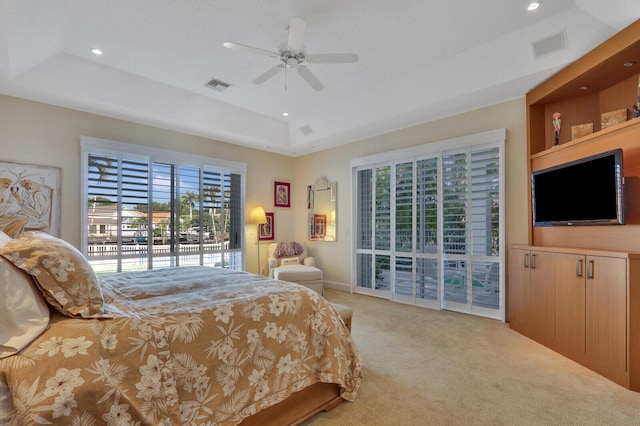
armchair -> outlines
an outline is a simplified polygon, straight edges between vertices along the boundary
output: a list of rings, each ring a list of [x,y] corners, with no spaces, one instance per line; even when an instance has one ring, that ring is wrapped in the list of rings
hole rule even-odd
[[[268,245],[268,256],[269,276],[275,279],[297,283],[308,287],[323,295],[323,271],[315,266],[315,259],[307,255],[307,251],[304,243],[294,242],[279,242]]]

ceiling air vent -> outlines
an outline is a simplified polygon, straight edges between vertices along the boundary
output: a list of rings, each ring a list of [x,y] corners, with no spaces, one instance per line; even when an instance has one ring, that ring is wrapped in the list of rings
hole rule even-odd
[[[532,43],[533,51],[535,58],[566,48],[566,39],[565,32],[563,31],[561,32],[539,40]]]
[[[302,127],[301,126],[300,130],[304,135],[308,135],[314,132],[310,126],[311,125],[306,125]]]
[[[223,82],[219,80],[215,79],[212,78],[204,84],[207,87],[216,91],[221,92],[230,87],[230,84],[228,83]]]

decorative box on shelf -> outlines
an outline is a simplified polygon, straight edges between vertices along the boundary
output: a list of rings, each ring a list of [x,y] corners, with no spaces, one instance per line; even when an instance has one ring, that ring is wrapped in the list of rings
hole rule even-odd
[[[576,125],[571,127],[571,140],[574,140],[593,133],[593,123],[586,123],[584,124]]]
[[[628,117],[627,112],[627,108],[621,109],[609,112],[603,113],[601,115],[601,129],[605,129],[620,123],[627,121]]]

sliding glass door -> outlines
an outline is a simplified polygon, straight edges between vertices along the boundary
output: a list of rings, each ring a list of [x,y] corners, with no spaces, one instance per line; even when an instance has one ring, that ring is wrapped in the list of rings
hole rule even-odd
[[[502,207],[502,162],[503,140],[492,144],[473,145],[415,156],[359,165],[353,168],[354,190],[354,291],[406,303],[438,309],[452,310],[504,320],[504,264],[501,246],[503,228]]]

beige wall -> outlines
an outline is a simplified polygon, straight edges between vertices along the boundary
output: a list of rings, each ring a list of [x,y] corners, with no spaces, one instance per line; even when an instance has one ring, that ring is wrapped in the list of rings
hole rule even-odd
[[[526,120],[525,99],[512,101],[378,136],[330,150],[296,159],[296,169],[295,180],[301,188],[314,182],[317,177],[326,176],[329,180],[338,182],[338,242],[309,242],[310,253],[317,257],[329,286],[350,283],[351,253],[351,180],[350,161],[355,158],[384,152],[501,128],[507,128],[505,188],[506,192],[506,244],[526,243],[528,239],[527,210],[528,200],[527,191]],[[296,224],[296,238],[304,238],[306,234],[306,223],[299,220]],[[303,200],[297,202],[296,218],[304,218],[305,210]],[[301,197],[306,194],[296,194]]]
[[[275,211],[276,238],[282,240],[306,240],[306,186],[313,183],[320,175],[338,183],[338,242],[307,242],[311,252],[325,272],[325,278],[332,283],[348,285],[350,281],[351,237],[350,223],[351,207],[351,181],[350,160],[359,157],[500,128],[507,128],[506,161],[506,190],[507,244],[527,242],[527,192],[525,110],[525,100],[521,99],[401,130],[299,158],[293,158],[124,121],[0,95],[0,160],[62,167],[62,212],[61,237],[75,245],[80,246],[80,158],[79,139],[81,135],[126,142],[247,163],[246,192],[247,213],[255,205],[263,205],[267,211]],[[272,184],[274,180],[291,182],[292,208],[273,208]],[[255,225],[248,225],[246,229],[247,251],[247,271],[257,272]],[[266,245],[260,245],[262,269],[266,269]]]
[[[155,147],[238,162],[247,163],[246,190],[247,213],[255,205],[263,205],[267,211],[273,211],[273,199],[272,180],[293,182],[295,159],[288,157],[143,125],[0,95],[0,160],[60,167],[62,171],[62,206],[61,237],[78,247],[80,246],[80,153],[79,140],[81,135]],[[275,219],[278,238],[290,240],[294,238],[294,209],[278,209]],[[248,225],[246,229],[247,251],[247,270],[257,273],[256,250],[256,225]],[[262,263],[266,266],[266,244],[261,249]]]

